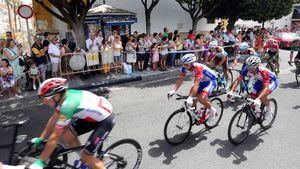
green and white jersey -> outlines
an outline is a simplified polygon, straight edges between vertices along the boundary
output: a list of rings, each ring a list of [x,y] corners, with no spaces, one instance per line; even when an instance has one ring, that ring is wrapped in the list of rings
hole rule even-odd
[[[59,118],[56,124],[57,127],[62,128],[69,125],[73,117],[82,119],[88,122],[99,122],[103,120],[112,114],[112,106],[109,102],[108,100],[103,97],[100,97],[88,91],[80,90],[68,90],[66,94],[65,100],[63,102],[59,108],[58,106],[58,111],[60,114]]]

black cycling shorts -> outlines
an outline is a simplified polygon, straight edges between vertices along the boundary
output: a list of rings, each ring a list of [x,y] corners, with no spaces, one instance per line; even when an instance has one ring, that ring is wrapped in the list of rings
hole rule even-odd
[[[87,141],[86,145],[85,146],[85,150],[84,150],[87,154],[91,155],[95,154],[95,153],[103,143],[103,142],[107,137],[112,129],[115,123],[114,121],[114,117],[115,116],[111,115],[108,117],[100,122],[96,122],[94,123],[88,122],[82,119],[78,119],[73,122],[72,123],[70,127],[71,131],[77,136],[79,136],[86,133],[91,131],[94,130]]]

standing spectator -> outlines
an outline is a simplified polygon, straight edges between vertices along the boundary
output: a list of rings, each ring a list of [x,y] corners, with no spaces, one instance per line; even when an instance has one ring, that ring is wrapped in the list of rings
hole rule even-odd
[[[184,49],[188,51],[191,51],[191,53],[193,49],[194,51],[194,40],[192,36],[187,36],[189,37],[185,40],[184,45]]]
[[[151,51],[152,53],[152,70],[155,71],[157,70],[157,64],[159,61],[158,45],[157,43],[153,43]]]
[[[54,77],[58,77],[60,75],[58,71],[60,70],[61,66],[60,67],[61,63],[61,54],[60,50],[58,46],[58,41],[57,37],[53,36],[52,36],[48,39],[50,40],[50,44],[48,50],[48,51],[50,58],[52,66],[52,76]]]
[[[115,62],[112,60],[114,60],[113,55],[110,55],[111,46],[109,45],[107,40],[104,39],[102,42],[101,50],[102,60],[103,72],[104,70],[105,75],[109,75],[110,73],[110,67],[111,63]],[[115,41],[114,42],[115,44]]]
[[[160,59],[161,71],[165,71],[167,70],[166,66],[166,62],[168,54],[168,39],[167,37],[163,37],[162,40],[160,55]]]
[[[176,41],[177,35],[179,34],[178,30],[174,30],[174,36],[173,41]]]
[[[5,39],[1,38],[0,41],[0,60],[3,59],[3,50],[5,46]]]
[[[218,24],[215,28],[214,31],[219,32],[221,28],[221,26],[222,28],[224,24],[223,21],[222,22],[218,22]]]
[[[50,59],[50,57],[48,53],[48,49],[50,44],[49,38],[51,34],[49,33],[51,32],[45,32],[44,35],[44,39],[42,43],[42,44],[44,51],[45,55],[44,53],[46,59],[45,64],[45,69],[46,71],[44,79],[43,78],[43,72],[40,72],[43,81],[48,77],[50,78],[52,75],[52,65]],[[36,63],[38,67],[40,66]]]
[[[98,29],[96,40],[96,44],[99,44],[99,51],[102,45],[102,42],[104,38],[103,35],[101,28],[99,31]]]
[[[60,51],[61,55],[61,63],[62,67],[61,65],[62,70],[60,71],[65,72],[69,71],[68,70],[68,64],[69,64],[68,62],[71,57],[70,52],[71,54],[71,51],[68,46],[68,41],[67,39],[63,39],[61,42],[61,47]]]
[[[40,76],[41,74],[42,81],[45,81],[46,77],[46,63],[47,65],[46,51],[48,51],[48,47],[47,45],[43,46],[40,37],[37,36],[33,39],[35,39],[35,43],[33,44],[31,48],[32,54],[32,58],[33,58],[36,65],[39,71]]]
[[[126,46],[126,45],[129,40],[130,34],[129,35],[129,31],[127,28],[125,31],[125,34],[121,36],[121,40],[123,48],[124,50]]]
[[[117,73],[121,73],[122,62],[121,61],[121,55],[123,48],[120,36],[118,35],[116,35],[115,39],[112,46],[114,58],[115,68],[116,66],[116,71]]]
[[[180,39],[180,35],[177,35],[176,38],[175,42],[176,46],[177,53],[176,54],[175,62],[175,66],[179,66],[180,62],[180,60],[182,53],[179,52],[183,50],[183,43],[181,37]]]
[[[99,44],[99,40],[98,42],[95,37],[95,33],[94,32],[90,32],[89,37],[86,41],[86,47],[88,50],[88,52],[98,52],[99,50],[99,48],[101,44]]]
[[[204,63],[208,63],[209,58],[208,58],[210,55],[209,49],[209,45],[211,38],[207,37],[205,41],[205,43],[203,47],[204,47],[203,57]]]
[[[18,50],[16,46],[15,41],[12,39],[7,39],[6,42],[6,48],[4,48],[4,56],[9,60],[9,64],[10,64],[13,70],[13,75],[15,82],[16,89],[18,94],[21,92],[19,87],[20,87],[21,72],[21,68],[19,64],[19,61]]]
[[[143,35],[139,35],[138,38],[137,45],[138,51],[137,55],[138,67],[140,71],[143,71],[144,67],[145,53],[146,43],[145,45],[144,37]]]
[[[159,38],[158,33],[154,32],[156,33],[153,34],[152,43],[157,43],[158,45],[161,41],[160,36]]]
[[[193,40],[194,41],[196,37],[195,38],[194,30],[190,30],[188,35],[187,38]]]
[[[168,36],[169,41],[168,42],[168,48],[170,52],[169,54],[170,60],[170,64],[168,64],[172,67],[174,67],[176,54],[175,51],[176,53],[176,44],[173,40],[174,36],[173,38],[173,34],[171,31]]]
[[[169,31],[167,27],[164,27],[163,32],[162,38],[163,37],[168,37],[169,33]]]
[[[8,90],[9,91],[11,89],[14,95],[17,96],[18,96],[17,91],[16,93],[15,81],[13,75],[13,68],[10,66],[9,61],[8,59],[4,58],[1,61],[0,73],[0,77],[2,80],[0,81],[1,83],[2,94],[5,96],[5,95],[9,96]]]
[[[135,42],[135,39],[133,35],[130,35],[130,38],[127,44],[126,45],[125,49],[126,51],[126,62],[132,65],[132,70],[134,70],[134,65],[136,62],[136,50],[137,46]]]
[[[137,43],[137,39],[139,34],[137,33],[139,32],[135,31],[134,32],[133,36],[136,43]]]
[[[152,39],[149,34],[146,34],[144,39],[146,48],[145,49],[145,57],[144,66],[144,70],[146,70],[148,68],[150,56],[152,44]]]
[[[111,34],[108,38],[108,42],[111,46],[113,43],[114,39],[117,35],[117,30],[113,30]]]

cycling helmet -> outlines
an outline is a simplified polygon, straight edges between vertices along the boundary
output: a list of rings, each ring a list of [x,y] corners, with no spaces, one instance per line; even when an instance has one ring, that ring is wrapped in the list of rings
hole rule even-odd
[[[209,48],[216,48],[218,46],[218,42],[216,41],[211,41],[209,44]]]
[[[244,51],[248,48],[249,48],[249,44],[245,42],[241,42],[243,43],[239,44],[239,50]]]
[[[196,58],[195,54],[188,54],[184,55],[181,59],[181,63],[183,64],[187,64],[192,63],[196,61]]]
[[[246,61],[246,66],[251,67],[255,67],[259,66],[259,65],[261,62],[260,58],[259,58],[255,56],[250,56]]]
[[[38,91],[38,95],[41,97],[49,97],[53,96],[58,93],[60,93],[67,89],[68,87],[67,83],[66,82],[67,80],[63,78],[52,78],[48,79],[41,84]]]

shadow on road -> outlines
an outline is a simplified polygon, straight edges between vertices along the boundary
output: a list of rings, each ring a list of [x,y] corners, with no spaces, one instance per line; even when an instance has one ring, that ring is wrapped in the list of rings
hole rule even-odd
[[[234,98],[233,97],[232,102],[227,100],[223,101],[224,110],[228,110],[226,109],[231,108],[233,112],[235,112],[239,110],[241,105],[244,103],[244,102],[238,99],[238,98]]]
[[[299,105],[292,107],[292,108],[296,110],[299,109],[300,109],[300,106]]]
[[[152,157],[158,157],[162,155],[167,159],[162,160],[164,161],[162,162],[167,165],[171,164],[172,160],[176,159],[177,158],[176,154],[181,151],[187,150],[193,148],[199,143],[204,140],[207,140],[207,137],[205,135],[209,133],[210,131],[204,128],[198,132],[194,133],[187,138],[187,140],[181,144],[174,146],[167,144],[165,140],[164,139],[158,140],[153,141],[148,144],[152,147],[148,152],[148,154]]]
[[[282,83],[280,84],[280,88],[287,89],[288,88],[295,89],[300,88],[300,86],[297,84],[296,79],[295,81],[288,83]]]
[[[221,146],[216,151],[219,156],[223,158],[228,158],[232,155],[235,159],[234,158],[233,163],[238,165],[239,164],[247,160],[247,157],[243,154],[247,151],[253,151],[259,144],[264,142],[260,137],[266,134],[266,132],[260,129],[259,129],[254,133],[249,135],[245,141],[239,145],[237,146],[232,145],[228,140],[223,140],[217,139],[210,143],[213,146]]]

